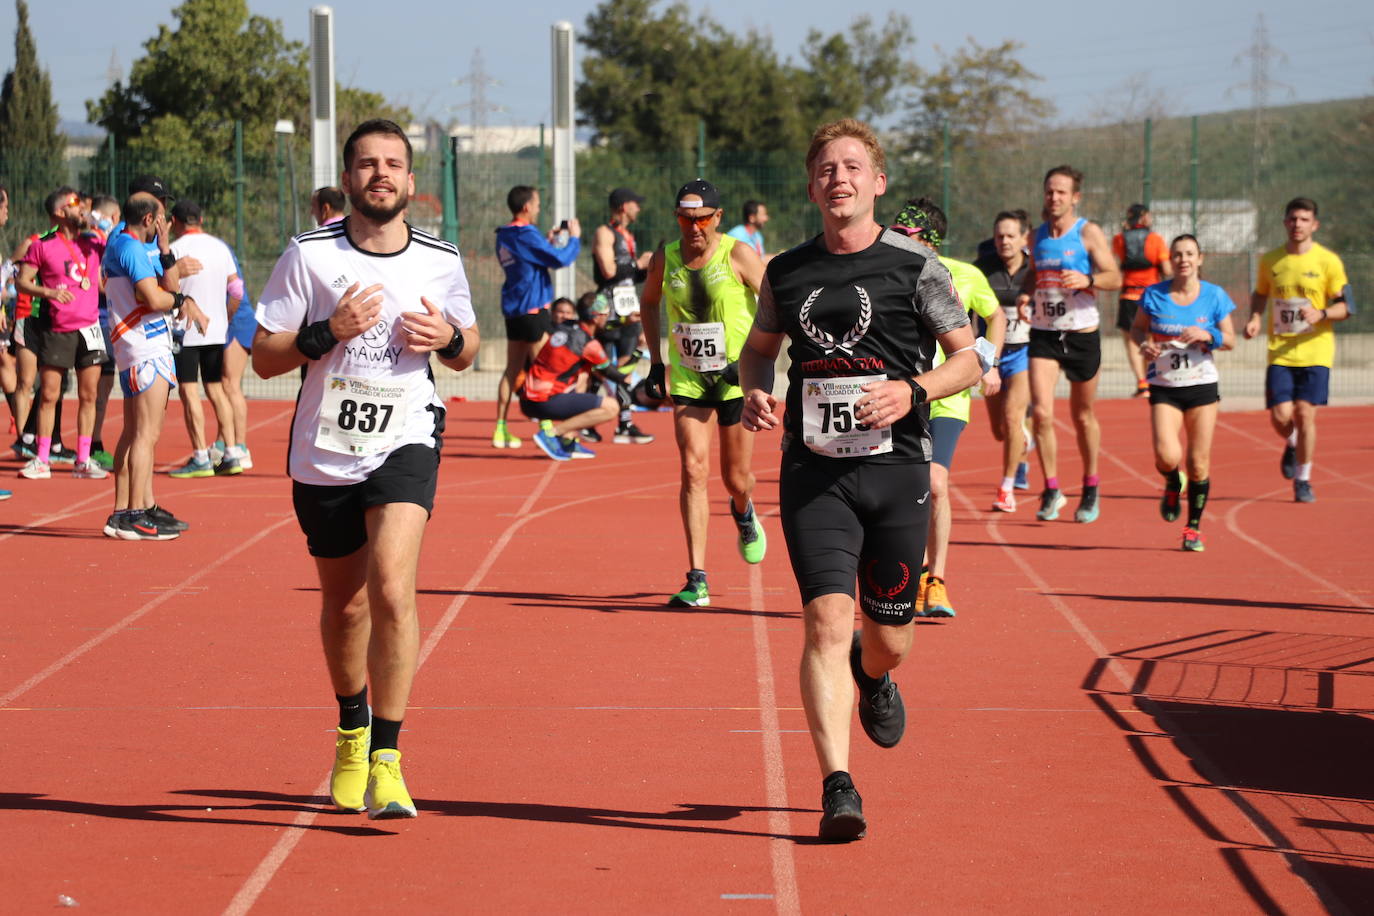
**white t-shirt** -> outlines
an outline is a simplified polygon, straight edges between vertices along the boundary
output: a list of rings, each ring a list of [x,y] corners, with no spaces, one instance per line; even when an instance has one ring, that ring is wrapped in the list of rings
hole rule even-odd
[[[359,249],[347,238],[347,219],[300,235],[289,243],[261,294],[256,313],[258,324],[271,333],[293,331],[331,316],[345,290],[356,282],[360,290],[381,283],[383,302],[379,323],[364,335],[337,344],[319,360],[311,361],[297,402],[288,465],[291,479],[307,485],[346,485],[363,481],[396,449],[409,444],[435,445],[436,424],[445,411],[430,374],[429,353],[408,353],[401,324],[402,312],[423,312],[422,295],[435,305],[450,323],[463,330],[476,324],[469,286],[459,253],[454,245],[409,226],[410,238],[404,249],[384,256]],[[341,428],[383,430],[387,438],[384,450],[350,455],[320,445],[335,440]],[[325,416],[321,407],[328,401],[348,414]],[[348,398],[354,390],[365,392],[361,399]]]
[[[172,243],[171,250],[178,259],[189,256],[198,259],[204,267],[198,274],[179,280],[179,291],[192,298],[209,319],[206,330],[203,334],[192,324],[188,324],[183,341],[183,346],[224,345],[227,339],[227,285],[229,278],[237,273],[231,250],[223,241],[205,232],[196,230],[188,232]]]

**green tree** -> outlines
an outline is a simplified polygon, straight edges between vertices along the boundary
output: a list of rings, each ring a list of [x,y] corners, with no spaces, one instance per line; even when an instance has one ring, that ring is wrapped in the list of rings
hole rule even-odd
[[[66,137],[58,131],[57,107],[53,102],[49,74],[39,66],[36,47],[28,22],[28,6],[24,0],[16,0],[15,67],[7,73],[0,88],[0,174],[5,175],[13,199],[20,200],[42,195],[67,180],[64,156]]]
[[[1014,141],[1016,135],[1040,127],[1054,112],[1053,103],[1032,93],[1031,86],[1042,78],[1026,68],[1017,55],[1024,45],[1009,38],[999,45],[986,47],[970,37],[964,47],[947,56],[939,69],[921,78],[905,125],[908,150],[933,159],[940,154],[944,124],[949,124],[952,145],[956,150],[976,145]]]
[[[769,38],[751,29],[738,36],[683,1],[658,9],[657,0],[606,0],[589,15],[579,41],[589,50],[575,96],[583,124],[594,127],[598,142],[629,152],[654,152],[695,148],[698,122],[705,122],[709,149],[774,151],[802,149],[816,123],[842,116],[878,116],[892,109],[899,90],[909,85],[917,70],[905,57],[914,42],[907,18],[893,14],[880,30],[866,17],[858,18],[847,34],[809,33],[800,67],[779,59]]]

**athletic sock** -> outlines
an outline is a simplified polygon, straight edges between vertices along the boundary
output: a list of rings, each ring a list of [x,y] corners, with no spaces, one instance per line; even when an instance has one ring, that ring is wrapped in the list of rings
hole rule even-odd
[[[369,716],[367,701],[367,689],[365,685],[363,690],[356,695],[348,696],[335,695],[340,709],[339,728],[349,730],[363,727],[368,724]]]
[[[823,781],[823,793],[828,793],[833,790],[840,789],[852,789],[854,786],[851,775],[846,771],[838,770],[825,777]]]
[[[1180,469],[1176,468],[1169,471],[1161,473],[1165,481],[1165,490],[1177,492],[1182,490],[1183,486],[1183,476]]]
[[[91,444],[92,452],[96,452],[105,451],[105,448],[103,444],[103,440],[99,438],[93,438]]]
[[[84,464],[89,460],[91,453],[92,437],[88,436],[78,436],[77,459],[77,464]]]
[[[21,442],[32,447],[35,441],[35,434],[28,432],[26,432],[21,435]]]
[[[209,454],[208,449],[195,449],[193,455],[194,461],[198,464],[205,464],[209,463]]]
[[[1309,462],[1304,464],[1299,464],[1296,477],[1297,480],[1305,481],[1309,481],[1310,479],[1313,463]]]
[[[224,451],[226,456],[231,458],[238,459],[243,458],[243,452],[240,446],[235,445],[231,445],[226,447]]]
[[[1060,488],[1057,476],[1053,477],[1047,478],[1045,482],[1045,488],[1048,490],[1057,490]]]
[[[5,393],[5,398],[12,418],[17,417],[16,396],[16,392],[10,391]]]
[[[41,436],[37,438],[37,460],[45,464],[50,462],[52,443],[52,436]]]
[[[1015,477],[1004,477],[1000,485],[1000,489],[1005,490],[1009,490],[1013,489],[1015,481]]]
[[[1296,448],[1298,440],[1298,434],[1296,428],[1289,434],[1286,440],[1289,446]]]
[[[372,720],[372,728],[370,752],[374,752],[383,749],[397,749],[399,734],[402,724],[401,720],[389,720],[374,716]]]
[[[738,527],[743,527],[752,523],[755,514],[754,510],[754,506],[751,499],[748,503],[744,513],[737,513],[734,508],[733,501],[729,502],[730,511],[733,519]]]
[[[1091,475],[1085,475],[1082,480],[1084,488],[1095,488],[1099,486],[1100,479],[1096,473]]]
[[[870,693],[880,687],[885,675],[875,678],[867,674],[862,665],[862,648],[859,656],[851,666],[854,679],[861,690],[866,693]]]
[[[619,422],[622,427],[630,424],[632,416],[632,413],[630,409],[626,408],[621,410],[619,414]]]
[[[1199,481],[1191,481],[1189,485],[1188,499],[1188,518],[1187,527],[1197,530],[1200,526],[1201,520],[1208,498],[1210,486],[1210,479]]]

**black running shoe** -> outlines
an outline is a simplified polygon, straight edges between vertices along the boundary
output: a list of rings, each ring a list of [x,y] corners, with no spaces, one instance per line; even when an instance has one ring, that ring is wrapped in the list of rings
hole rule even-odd
[[[886,672],[877,687],[870,691],[864,690],[860,677],[863,673],[861,665],[861,631],[855,630],[851,646],[850,659],[851,670],[859,689],[858,709],[860,722],[865,732],[872,741],[881,747],[890,748],[898,744],[903,736],[905,727],[905,716],[904,703],[895,683]]]
[[[144,510],[144,514],[161,527],[170,528],[178,532],[186,531],[190,527],[188,523],[175,517],[172,513],[160,506],[154,506],[148,509]]]
[[[1166,522],[1175,522],[1179,517],[1181,512],[1182,488],[1182,478],[1177,476],[1175,480],[1167,483],[1159,505],[1160,517]]]
[[[159,523],[149,516],[147,510],[129,515],[125,515],[114,521],[117,538],[125,540],[147,540],[160,541],[179,538],[180,531]]]
[[[49,464],[74,464],[78,454],[73,450],[66,448],[59,444],[55,444],[51,447],[50,454]]]
[[[601,434],[594,428],[586,428],[580,431],[581,438],[585,441],[596,443],[601,442],[603,438]]]
[[[1296,451],[1296,447],[1290,444],[1285,446],[1282,452],[1280,466],[1282,476],[1286,479],[1292,480],[1296,477],[1298,466]]]
[[[822,801],[823,814],[819,826],[819,838],[834,842],[847,842],[863,838],[866,834],[866,821],[862,809],[862,799],[850,780],[846,779],[823,790]]]
[[[1303,480],[1294,480],[1294,501],[1301,503],[1312,503],[1316,501],[1315,496],[1309,481]]]

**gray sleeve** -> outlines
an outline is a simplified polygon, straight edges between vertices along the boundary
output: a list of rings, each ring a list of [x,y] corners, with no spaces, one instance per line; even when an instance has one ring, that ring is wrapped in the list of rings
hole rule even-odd
[[[754,326],[767,333],[779,334],[784,331],[778,315],[768,276],[766,272],[757,299]]]
[[[938,335],[969,324],[968,312],[957,293],[949,270],[934,257],[927,257],[917,284],[917,311],[923,321],[934,334]]]

